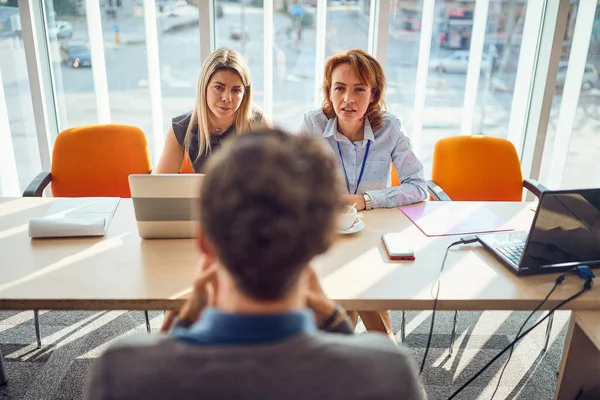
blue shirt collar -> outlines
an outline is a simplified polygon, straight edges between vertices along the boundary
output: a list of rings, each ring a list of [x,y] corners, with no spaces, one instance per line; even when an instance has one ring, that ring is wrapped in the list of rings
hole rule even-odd
[[[338,123],[338,117],[333,118],[328,120],[328,121],[323,134],[323,137],[329,137],[333,136],[337,142],[348,143],[352,143],[349,139],[340,133],[337,127]],[[374,133],[371,127],[369,120],[365,116],[364,123],[364,137],[362,147],[365,147],[368,141],[375,142]]]
[[[240,345],[259,344],[284,340],[300,334],[314,332],[316,328],[313,314],[308,310],[303,310],[279,314],[261,315],[237,314],[226,313],[213,308],[207,308],[202,313],[200,320],[189,328],[175,328],[172,336],[192,344],[207,345]]]

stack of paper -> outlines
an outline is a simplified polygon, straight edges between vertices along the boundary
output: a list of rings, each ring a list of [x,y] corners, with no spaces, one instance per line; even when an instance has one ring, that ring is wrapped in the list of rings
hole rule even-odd
[[[104,236],[106,233],[121,198],[59,198],[54,201],[43,218],[32,218],[29,223],[29,237],[34,238],[67,237],[90,236]]]

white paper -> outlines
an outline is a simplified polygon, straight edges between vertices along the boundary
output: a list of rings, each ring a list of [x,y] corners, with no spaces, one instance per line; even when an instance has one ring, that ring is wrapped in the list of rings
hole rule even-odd
[[[105,236],[115,211],[119,203],[120,198],[62,198],[54,201],[43,218],[32,218],[29,223],[29,237],[34,238],[67,237],[90,236]]]

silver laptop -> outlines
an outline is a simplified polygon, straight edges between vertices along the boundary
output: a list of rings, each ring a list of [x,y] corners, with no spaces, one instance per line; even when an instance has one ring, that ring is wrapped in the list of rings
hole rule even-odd
[[[588,265],[593,268],[600,267],[600,189],[580,189],[576,190],[548,191],[542,192],[530,231],[487,234],[478,235],[478,239],[484,247],[490,251],[504,264],[518,274],[536,274],[566,271],[578,265]]]
[[[204,175],[198,174],[168,174],[152,175],[146,174],[140,175],[134,174],[129,176],[129,183],[140,237],[147,239],[156,238],[194,238],[198,217],[198,203],[200,188]]]

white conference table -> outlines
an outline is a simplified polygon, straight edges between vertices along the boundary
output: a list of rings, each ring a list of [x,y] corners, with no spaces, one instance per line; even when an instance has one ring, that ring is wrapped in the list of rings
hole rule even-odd
[[[122,199],[106,236],[98,238],[46,239],[30,240],[27,230],[29,218],[43,216],[53,198],[0,198],[0,309],[58,309],[101,310],[114,309],[137,310],[172,309],[180,307],[189,291],[199,260],[193,240],[142,240],[138,235],[131,199]],[[357,234],[340,237],[329,251],[315,260],[313,264],[328,295],[350,310],[426,310],[432,308],[431,286],[438,274],[444,249],[458,237],[426,237],[398,208],[363,212],[366,228]],[[553,285],[556,274],[518,277],[501,264],[478,244],[470,244],[451,251],[442,278],[438,308],[442,310],[531,310],[543,299]],[[526,203],[478,203],[519,228],[529,228],[533,212]],[[389,261],[380,236],[391,231],[400,233],[415,251],[416,261]],[[543,309],[549,309],[581,288],[582,282],[574,276],[569,278],[557,289]],[[600,288],[596,287],[583,296],[567,305],[568,310],[600,310]]]
[[[0,198],[0,309],[99,310],[117,309],[130,310],[179,309],[188,293],[200,259],[193,240],[142,240],[138,235],[131,199],[122,199],[105,237],[31,240],[28,236],[28,222],[30,218],[43,216],[54,198]],[[328,252],[314,260],[313,264],[328,295],[348,309],[359,310],[427,310],[433,307],[431,287],[437,276],[446,246],[460,237],[426,237],[398,208],[363,212],[366,229],[356,234],[339,237]],[[532,310],[541,302],[552,287],[557,274],[518,277],[476,243],[451,250],[442,276],[438,310]],[[519,229],[528,229],[534,213],[527,203],[476,203],[480,207],[487,208]],[[416,261],[389,261],[380,236],[387,232],[399,232],[415,253]],[[549,309],[581,289],[582,281],[572,275],[559,287],[542,309]],[[569,310],[600,310],[600,286],[565,306]],[[0,384],[4,376],[0,364]],[[566,344],[571,344],[569,335]]]

